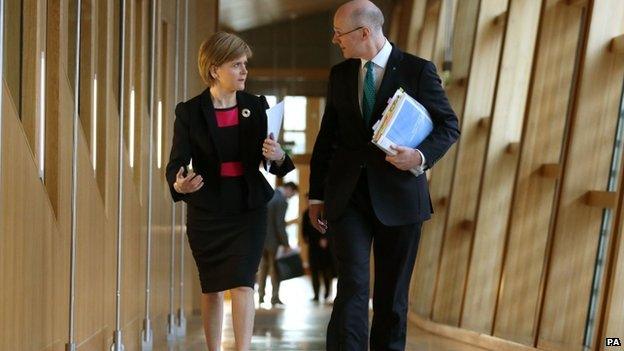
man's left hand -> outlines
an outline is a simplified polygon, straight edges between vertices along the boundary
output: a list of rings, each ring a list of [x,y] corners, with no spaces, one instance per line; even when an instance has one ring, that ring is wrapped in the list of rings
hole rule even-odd
[[[392,164],[397,168],[401,170],[406,171],[419,166],[422,164],[422,159],[420,153],[414,149],[408,147],[398,146],[391,146],[391,149],[394,150],[397,154],[393,156],[387,155],[385,159]]]

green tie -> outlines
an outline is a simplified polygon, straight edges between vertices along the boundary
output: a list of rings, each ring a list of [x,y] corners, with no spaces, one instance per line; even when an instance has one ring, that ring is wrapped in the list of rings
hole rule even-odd
[[[364,65],[367,70],[364,81],[363,86],[363,92],[362,107],[363,117],[365,122],[367,126],[369,125],[371,120],[371,116],[375,102],[375,85],[373,73],[373,65],[372,61],[369,61]]]

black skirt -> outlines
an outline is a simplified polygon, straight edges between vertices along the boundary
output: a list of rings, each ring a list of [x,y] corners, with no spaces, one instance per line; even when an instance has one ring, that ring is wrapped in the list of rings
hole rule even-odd
[[[249,210],[239,213],[210,213],[201,208],[188,205],[187,222],[187,233],[189,244],[199,272],[202,293],[218,292],[244,286],[254,288],[255,278],[261,257],[266,234],[267,220],[267,213],[266,206],[257,209]]]

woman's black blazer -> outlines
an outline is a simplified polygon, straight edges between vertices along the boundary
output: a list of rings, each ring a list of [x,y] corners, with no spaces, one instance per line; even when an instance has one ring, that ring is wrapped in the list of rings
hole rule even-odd
[[[220,163],[222,152],[222,146],[216,143],[217,123],[210,93],[207,88],[203,93],[186,102],[177,104],[172,146],[166,174],[173,200],[177,202],[183,200],[191,205],[203,208],[211,212],[218,212],[223,199],[230,195],[220,192]],[[251,210],[267,203],[273,195],[273,190],[259,170],[261,162],[267,163],[262,155],[262,145],[267,133],[267,118],[266,111],[268,104],[264,96],[259,97],[239,90],[236,95],[239,117],[240,149],[243,166],[243,176],[248,187],[248,206]],[[179,169],[188,165],[192,158],[194,172],[202,176],[204,184],[198,191],[188,194],[177,193],[173,187]],[[273,161],[269,171],[280,178],[295,168],[292,161],[288,156],[279,168]]]

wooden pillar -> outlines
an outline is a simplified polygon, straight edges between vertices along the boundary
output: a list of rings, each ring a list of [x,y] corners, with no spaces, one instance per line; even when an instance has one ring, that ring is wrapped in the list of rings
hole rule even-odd
[[[456,146],[453,146],[431,171],[430,194],[435,212],[431,220],[426,222],[423,226],[421,240],[412,281],[412,290],[410,302],[411,308],[420,315],[430,319],[432,311],[441,250],[444,237],[444,226],[447,214],[452,179],[455,166]],[[453,51],[453,69],[451,73],[451,80],[446,89],[449,100],[458,117],[462,119],[468,77],[470,73],[470,64],[475,34],[475,28],[480,0],[465,0],[458,4],[456,25],[454,30]]]
[[[473,59],[461,127],[462,134],[457,147],[457,166],[453,180],[442,252],[437,290],[434,306],[433,317],[435,321],[451,325],[459,325],[465,289],[467,270],[469,265],[477,210],[479,189],[491,118],[505,25],[494,20],[508,9],[508,1],[492,0],[483,0],[480,5],[474,49],[472,55],[477,59]]]
[[[609,51],[609,44],[614,37],[624,32],[624,3],[616,0],[605,0],[590,2],[587,13],[588,23],[585,45],[580,54],[581,58],[576,100],[572,109],[568,140],[563,166],[563,175],[553,232],[553,243],[549,262],[538,341],[538,348],[562,350],[582,350],[597,253],[605,206],[614,206],[614,201],[609,201],[608,186],[616,133],[621,111],[622,83],[624,79],[624,66],[615,53]],[[596,201],[585,201],[588,191]],[[612,232],[611,226],[605,230]]]
[[[541,6],[540,1],[524,0],[510,0],[509,18],[514,20],[507,21],[506,33],[496,91],[496,100],[494,106],[484,169],[480,187],[478,212],[476,218],[474,245],[471,256],[461,323],[460,327],[491,335],[497,300],[509,214],[519,154],[517,146],[520,141],[533,59]]]
[[[556,171],[560,162],[571,96],[577,63],[576,56],[583,39],[578,35],[584,27],[583,9],[558,0],[546,0],[543,5],[532,79],[520,150],[520,156],[509,222],[509,230],[501,281],[494,330],[494,336],[532,346],[536,337],[543,284],[543,278],[550,232],[550,226],[557,186]]]

